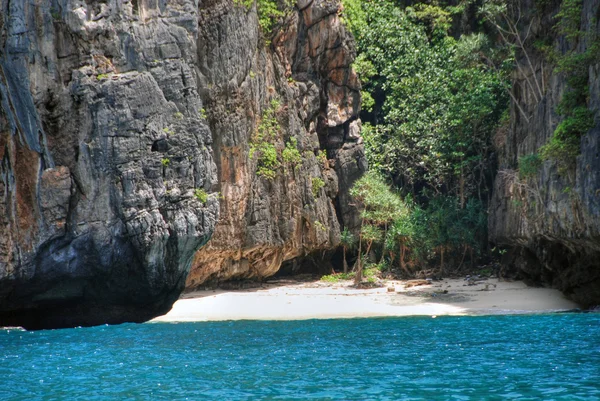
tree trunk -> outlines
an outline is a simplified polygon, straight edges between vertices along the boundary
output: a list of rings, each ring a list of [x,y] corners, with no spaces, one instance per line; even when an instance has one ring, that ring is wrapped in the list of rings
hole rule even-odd
[[[409,273],[407,268],[406,267],[405,258],[406,250],[406,246],[402,243],[401,242],[400,249],[400,265],[401,269],[407,273]]]
[[[383,262],[385,254],[385,248],[387,233],[387,221],[384,226],[384,232],[382,250],[382,254],[379,262],[380,264]]]
[[[359,285],[362,281],[363,275],[363,267],[362,262],[361,262],[356,272],[355,279],[355,285]],[[367,258],[368,256],[372,245],[372,241],[370,242],[369,242],[367,246],[366,252]]]
[[[355,278],[354,283],[358,286],[362,280],[362,254],[361,256],[362,248],[362,234],[360,234],[359,237],[358,258],[356,264],[357,267],[356,270]],[[362,230],[362,227],[364,223],[364,217],[361,221],[361,225],[360,230]]]
[[[370,241],[367,246],[366,252],[366,256],[368,257],[370,250],[372,246],[373,241]]]
[[[462,266],[463,265],[467,250],[468,250],[468,245],[464,245],[464,249],[461,261],[459,265],[458,269],[455,270],[459,272]]]
[[[465,195],[464,191],[465,183],[463,167],[461,159],[460,178],[460,185],[459,183],[460,189],[460,208],[464,210],[465,202]]]
[[[470,266],[472,270],[474,266],[473,249],[472,247],[471,247],[469,248],[470,258]]]

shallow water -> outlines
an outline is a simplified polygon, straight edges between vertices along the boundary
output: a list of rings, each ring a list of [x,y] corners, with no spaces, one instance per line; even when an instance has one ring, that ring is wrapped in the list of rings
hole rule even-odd
[[[165,399],[216,400],[526,400],[600,400],[600,314],[554,314],[550,315],[371,319],[260,322],[248,321],[209,323],[160,323],[28,332],[13,330],[0,330],[0,400],[127,400]]]

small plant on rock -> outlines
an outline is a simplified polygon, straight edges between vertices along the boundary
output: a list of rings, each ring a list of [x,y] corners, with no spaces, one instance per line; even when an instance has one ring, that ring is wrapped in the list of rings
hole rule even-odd
[[[536,176],[542,164],[542,160],[538,154],[535,153],[533,154],[526,155],[519,158],[519,176],[521,179],[525,179]]]
[[[257,175],[271,180],[275,179],[278,170],[281,166],[278,156],[278,152],[274,144],[278,136],[280,130],[280,126],[276,116],[280,104],[278,100],[274,99],[270,102],[270,107],[263,112],[261,120],[253,137],[250,143],[250,158],[256,157],[258,162]]]
[[[319,191],[324,187],[325,183],[320,177],[313,177],[311,181],[312,188],[312,192],[314,197],[318,197]]]
[[[295,137],[291,137],[289,141],[286,144],[286,146],[282,153],[283,162],[297,169],[302,163],[302,158],[300,153],[297,147],[297,140]]]
[[[204,204],[207,202],[208,196],[207,192],[203,189],[199,188],[196,188],[194,191],[194,195],[197,200],[201,203]]]

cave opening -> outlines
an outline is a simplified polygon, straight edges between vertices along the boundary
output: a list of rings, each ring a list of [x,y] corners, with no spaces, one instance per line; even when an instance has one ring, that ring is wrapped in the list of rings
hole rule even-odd
[[[286,278],[290,278],[296,276],[311,276],[318,278],[324,275],[343,272],[343,250],[341,246],[331,250],[322,250],[316,251],[304,256],[299,257],[283,262],[278,272],[272,277],[277,279]],[[346,257],[350,272],[356,259],[357,258],[347,252]]]

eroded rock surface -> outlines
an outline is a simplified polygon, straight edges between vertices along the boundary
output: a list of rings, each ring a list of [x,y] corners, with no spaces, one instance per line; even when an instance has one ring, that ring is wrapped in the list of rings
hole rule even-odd
[[[355,56],[353,40],[339,20],[340,5],[338,1],[301,1],[287,16],[282,28],[277,31],[270,46],[263,46],[254,10],[248,11],[225,2],[209,2],[200,12],[199,70],[204,89],[201,95],[207,106],[208,119],[213,133],[221,196],[221,217],[210,242],[196,254],[191,274],[188,279],[188,288],[198,287],[209,281],[249,278],[264,278],[276,273],[283,262],[294,259],[296,263],[312,255],[320,259],[321,252],[335,247],[339,242],[340,224],[352,228],[356,227],[358,214],[347,192],[353,182],[365,172],[366,166],[358,116],[360,102],[359,81],[350,66]],[[275,145],[280,152],[294,137],[303,162],[296,168],[283,160],[273,179],[268,179],[256,173],[259,160],[248,156],[257,129],[273,98],[281,103],[276,113],[280,128]]]
[[[30,1],[0,1],[0,325],[20,325],[36,328],[142,321],[167,311],[182,291],[191,268],[187,285],[193,287],[207,281],[274,275],[284,261],[331,249],[339,242],[340,225],[355,227],[355,210],[347,190],[366,168],[360,132],[358,81],[350,66],[354,56],[352,40],[339,21],[340,2],[328,0],[299,1],[267,46],[261,36],[255,7],[248,10],[230,0],[195,0],[155,1],[129,0],[82,1],[74,0]],[[275,114],[279,127],[274,143],[280,164],[271,180],[257,174],[258,158],[249,157],[255,134],[273,99],[280,101]],[[295,137],[302,161],[296,167],[282,160],[282,150]]]
[[[195,1],[151,2],[111,0],[100,3],[70,0],[26,2],[2,0],[0,16],[0,278],[0,325],[13,324],[36,328],[141,321],[169,310],[183,288],[195,251],[209,239],[217,220],[219,207],[216,191],[216,166],[213,159],[211,132],[200,111],[203,106],[197,80],[198,7]],[[209,194],[204,204],[194,195],[199,189]]]
[[[560,171],[556,162],[545,161],[535,176],[525,179],[518,177],[518,164],[521,157],[539,152],[540,147],[547,143],[562,118],[556,109],[567,87],[564,75],[554,72],[551,64],[534,50],[529,50],[534,68],[525,68],[514,75],[514,93],[527,118],[518,109],[513,101],[510,128],[498,134],[497,141],[500,171],[496,180],[489,218],[490,240],[509,249],[503,260],[520,272],[523,277],[534,283],[553,286],[584,306],[600,305],[600,78],[600,63],[589,66],[589,101],[587,106],[594,114],[595,126],[581,138],[581,152],[577,159],[576,168]],[[600,25],[597,19],[600,4],[599,0],[584,0],[580,29],[585,33],[578,45],[578,51],[583,52],[592,44],[589,38],[599,37]],[[549,12],[543,18],[534,20],[531,33],[533,37],[554,24],[553,13]],[[561,36],[554,43],[557,49],[566,50],[569,46]],[[524,15],[531,19],[534,7],[525,5]],[[538,93],[536,81],[540,84],[543,94]]]

